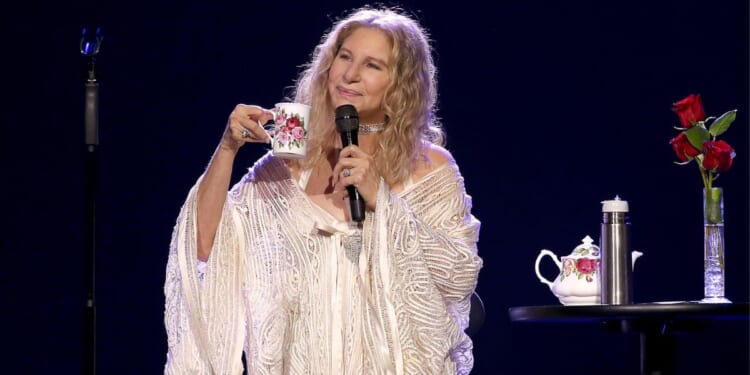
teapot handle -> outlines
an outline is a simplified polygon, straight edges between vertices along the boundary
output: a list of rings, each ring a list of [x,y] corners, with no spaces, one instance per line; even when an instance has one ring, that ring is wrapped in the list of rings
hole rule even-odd
[[[562,263],[554,253],[546,249],[542,249],[540,253],[536,259],[535,266],[535,271],[536,275],[541,282],[547,284],[551,288],[553,287],[553,283],[541,275],[539,267],[540,263],[544,256],[550,256],[557,266],[561,269],[562,267]]]

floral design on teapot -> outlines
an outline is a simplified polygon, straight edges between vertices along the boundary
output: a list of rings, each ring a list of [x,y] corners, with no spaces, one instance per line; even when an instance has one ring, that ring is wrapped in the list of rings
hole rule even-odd
[[[585,236],[580,244],[567,256],[559,257],[549,250],[542,249],[535,262],[536,275],[542,283],[547,284],[555,296],[565,305],[598,304],[600,300],[600,280],[599,276],[601,263],[599,247],[594,244],[590,236]],[[545,278],[540,272],[540,263],[545,256],[550,256],[558,268],[559,272],[553,282]]]
[[[587,258],[583,258],[588,256],[595,257],[600,257],[599,250],[597,247],[577,247],[571,255],[581,256],[582,258],[575,258],[563,257],[563,265],[559,277],[560,281],[565,278],[572,275],[578,279],[585,279],[586,282],[593,282],[597,271],[600,267],[600,259]]]

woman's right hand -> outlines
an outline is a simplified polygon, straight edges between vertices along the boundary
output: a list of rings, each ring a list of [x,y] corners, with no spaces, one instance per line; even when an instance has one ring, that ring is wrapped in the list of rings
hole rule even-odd
[[[227,125],[221,143],[221,147],[229,150],[236,151],[247,142],[258,143],[270,143],[270,137],[262,125],[274,118],[271,111],[255,105],[238,104],[228,118]]]

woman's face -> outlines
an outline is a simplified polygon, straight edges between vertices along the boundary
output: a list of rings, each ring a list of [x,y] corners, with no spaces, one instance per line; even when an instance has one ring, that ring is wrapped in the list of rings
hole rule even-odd
[[[361,122],[381,122],[385,118],[382,105],[384,94],[390,79],[388,71],[391,45],[385,34],[379,30],[370,28],[360,27],[345,39],[329,70],[328,81],[328,89],[332,104],[336,107],[346,104],[354,105],[357,109]]]

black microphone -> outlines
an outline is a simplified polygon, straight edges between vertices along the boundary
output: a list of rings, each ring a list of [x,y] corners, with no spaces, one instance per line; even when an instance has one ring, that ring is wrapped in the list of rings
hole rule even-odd
[[[358,145],[358,136],[359,122],[358,113],[356,109],[353,105],[346,104],[336,108],[335,113],[335,121],[337,130],[341,135],[343,147],[351,145]],[[363,199],[357,190],[353,185],[346,186],[349,196],[351,216],[354,221],[359,222],[364,221],[365,215],[365,204]]]

